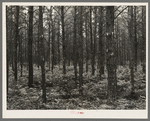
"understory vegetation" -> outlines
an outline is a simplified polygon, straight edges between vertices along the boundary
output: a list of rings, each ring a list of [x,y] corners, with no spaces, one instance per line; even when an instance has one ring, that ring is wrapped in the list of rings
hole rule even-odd
[[[121,110],[130,109],[136,110],[141,109],[146,109],[146,86],[145,75],[142,71],[142,67],[140,66],[137,67],[137,72],[135,72],[135,94],[131,94],[130,74],[130,70],[128,66],[118,66],[117,71],[117,99],[113,105],[107,105],[107,69],[102,76],[101,80],[98,79],[97,73],[92,77],[90,72],[91,68],[89,68],[89,73],[83,73],[83,96],[79,95],[78,87],[75,86],[74,75],[74,70],[73,66],[68,66],[67,69],[68,73],[64,76],[62,73],[63,66],[55,66],[53,73],[46,68],[46,92],[47,102],[42,104],[42,101],[41,76],[40,68],[34,65],[33,83],[34,83],[33,87],[31,88],[28,87],[28,73],[27,68],[23,68],[23,74],[21,78],[19,71],[18,74],[18,81],[16,85],[15,83],[12,69],[10,67],[9,80],[10,78],[9,85],[7,99],[7,109],[11,110],[36,109],[51,109],[66,110],[77,109],[87,110],[92,109],[96,110],[107,109]],[[77,85],[79,83],[77,79]],[[18,71],[20,70],[18,67]]]

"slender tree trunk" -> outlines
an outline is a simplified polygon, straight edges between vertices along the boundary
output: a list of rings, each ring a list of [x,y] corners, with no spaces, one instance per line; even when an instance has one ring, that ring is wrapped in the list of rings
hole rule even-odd
[[[9,63],[10,57],[9,52],[10,54],[9,49],[9,45],[10,47],[9,42],[11,38],[10,39],[11,35],[11,33],[9,36],[9,29],[8,31],[9,28],[8,23],[9,25],[8,14],[8,6],[6,6],[6,37],[7,41],[6,39],[7,44],[6,49],[7,47],[6,51],[7,50],[6,54],[7,52],[7,57],[6,55],[7,59],[7,88],[6,86],[7,90],[7,95],[8,93],[8,88],[9,86],[8,87],[9,81]]]
[[[89,57],[89,53],[88,49],[89,51],[88,46],[88,14],[86,14],[86,21],[85,22],[87,23],[85,23],[86,37],[86,74],[88,71],[88,63]]]
[[[145,6],[142,6],[142,41],[143,39],[142,48],[142,64],[143,68],[142,69],[145,74],[146,70],[146,10]]]
[[[123,41],[121,38],[120,43],[120,65],[123,66]],[[120,37],[122,38],[122,32],[120,32]],[[120,31],[121,31],[121,30],[120,29]]]
[[[100,7],[99,10],[99,15],[100,13],[99,20],[99,54],[98,58],[99,56],[98,62],[99,60],[98,64],[99,62],[99,77],[101,81],[101,75],[104,74],[104,61],[103,63],[104,59],[104,54],[103,50],[104,50],[103,46],[104,46],[102,38],[103,40],[102,36],[103,37],[102,35],[103,31],[103,10],[102,12],[103,8],[104,7]]]
[[[119,35],[118,40],[118,49],[119,47],[118,52],[119,65],[121,65],[121,52],[120,39],[120,30],[118,28],[118,37]]]
[[[93,54],[93,64],[92,68],[93,66],[92,71],[92,75],[96,74],[95,73],[95,58],[96,50],[96,46],[97,32],[97,7],[94,7],[94,14],[95,20],[94,33],[94,41]]]
[[[131,51],[130,55],[131,53],[130,58],[130,66],[131,80],[131,84],[132,86],[131,93],[135,92],[134,91],[134,49],[133,51],[134,45],[134,39],[133,34],[134,36],[133,29],[133,6],[132,6],[130,7],[129,8],[129,19],[130,17],[129,26],[129,35],[131,43],[130,46]]]
[[[124,57],[124,67],[126,64],[126,36],[125,38],[126,34],[125,36],[125,31],[123,32],[124,36],[124,55],[123,53]]]
[[[40,31],[39,33],[40,29],[39,24],[38,25],[38,57],[40,57],[40,35],[39,37]],[[40,59],[38,59],[38,68],[39,70],[40,63]]]
[[[119,60],[119,35],[118,34],[119,30],[118,19],[117,18],[117,23],[116,27],[117,25],[116,30],[116,34],[117,38],[116,36],[117,40],[117,48],[115,49],[117,49],[116,53],[117,51],[116,56],[117,60]]]
[[[107,98],[107,102],[108,104],[113,103],[114,103],[114,102],[116,98],[116,84],[117,86],[116,82],[117,84],[116,75],[116,63],[115,42],[113,38],[114,38],[114,6],[108,6],[106,9],[106,32],[107,48],[107,63],[108,79],[108,87]]]
[[[49,71],[50,69],[50,27],[51,29],[50,24],[50,22],[51,18],[49,21],[49,28],[48,41],[48,55],[49,63],[48,61],[49,65]],[[51,17],[51,12],[50,15]]]
[[[77,86],[77,80],[76,82],[77,78],[77,54],[76,50],[77,46],[76,37],[76,15],[77,9],[75,5],[74,10],[74,14],[75,12],[74,17],[74,34],[73,47],[73,53],[74,57],[73,55],[74,68],[75,80]]]
[[[40,63],[41,67],[42,79],[42,97],[43,103],[46,103],[46,90],[45,75],[45,54],[44,45],[43,30],[43,17],[42,6],[39,6],[39,29],[40,27],[39,31],[40,45]]]
[[[21,43],[20,48],[20,54],[21,52],[20,56],[20,60],[21,72],[21,78],[22,76],[23,63],[22,54],[23,56],[22,47],[22,35],[20,39],[20,45]]]
[[[135,45],[135,54],[134,56],[135,60],[134,58],[135,63],[134,61],[135,65],[135,71],[137,71],[137,30],[136,25],[137,27],[136,20],[136,6],[134,6],[134,35],[135,39],[134,37],[135,43],[134,41]]]
[[[92,29],[92,7],[90,5],[90,30],[91,44],[91,61],[92,71],[92,75],[94,75],[95,68],[94,67],[93,53],[93,39],[92,32],[93,34]]]
[[[10,32],[11,41],[10,50],[13,50],[10,52],[11,56],[10,54],[11,59],[12,69],[14,72],[14,56],[13,58],[14,54],[14,50],[13,45],[14,45],[13,40],[12,32],[13,34],[12,29],[12,20],[13,22],[12,13],[12,6],[11,8],[11,19]]]
[[[123,30],[122,32],[122,63],[124,67],[125,65],[125,34]]]
[[[23,45],[25,45],[24,49],[25,53],[24,60],[26,64],[27,58],[27,47],[26,42],[27,44],[26,40],[27,42],[27,38],[26,34],[27,35],[25,30],[25,44]],[[27,66],[26,65],[26,67],[27,67]]]
[[[29,68],[29,77],[28,86],[31,87],[32,87],[33,83],[33,69],[32,54],[32,50],[33,36],[33,6],[30,6],[29,9],[29,29],[28,33],[29,31],[28,36],[28,54]]]
[[[52,41],[52,69],[51,67],[52,73],[54,68],[54,63],[55,59],[54,61],[55,56],[54,49],[54,35],[55,33],[54,26],[52,18],[51,17],[52,26],[51,24],[52,28],[52,39],[51,37]]]
[[[133,47],[134,49],[134,44],[133,31],[133,7],[131,7],[131,26],[130,24],[131,30],[131,80],[132,88],[132,92],[134,92],[134,52]]]
[[[18,39],[19,29],[18,30],[19,23],[19,6],[16,6],[16,26],[15,27],[16,29],[15,40],[16,38],[15,43],[15,80],[17,83],[17,75],[18,77],[17,72],[17,47]]]
[[[49,72],[50,70],[50,65],[51,57],[51,53],[50,44],[51,46],[50,42],[51,38],[50,39],[51,35],[50,37],[51,33],[51,29],[52,15],[52,6],[50,9],[49,21],[48,19],[49,23],[48,21],[48,28],[49,26],[48,31],[48,53],[47,51],[48,55],[48,62]]]
[[[71,44],[70,39],[70,34],[69,33],[67,34],[66,43],[68,43],[67,50],[68,54],[67,52],[68,65],[69,67],[70,65],[70,48]]]
[[[67,30],[68,30],[68,26],[66,26],[65,33],[65,40],[67,44],[66,45],[66,53],[67,51],[66,56],[66,62],[68,67],[69,65],[69,54],[68,50],[69,48],[69,44],[70,44],[68,40],[69,38],[69,34]]]
[[[20,33],[18,36],[18,45],[17,52],[18,56],[17,54],[18,59],[17,57],[18,61],[17,59],[17,65],[19,66],[17,66],[19,70],[20,58]]]
[[[58,62],[57,62],[59,65],[60,67],[60,38],[59,40],[60,32],[60,28],[59,24],[60,24],[58,20],[58,33],[57,37],[58,43]]]
[[[65,37],[64,24],[64,6],[61,6],[61,15],[62,29],[62,35],[63,49],[63,74],[66,74],[66,46]]]
[[[84,8],[80,7],[79,10],[80,8],[80,24],[79,29],[80,27],[79,32],[79,37],[80,35],[79,39],[80,38],[79,42],[80,40],[79,48],[80,52],[79,50],[79,91],[80,95],[83,95],[83,88],[82,90],[83,82],[83,74],[82,76],[83,72],[83,40],[82,27],[82,21],[83,23],[82,18],[82,9]]]

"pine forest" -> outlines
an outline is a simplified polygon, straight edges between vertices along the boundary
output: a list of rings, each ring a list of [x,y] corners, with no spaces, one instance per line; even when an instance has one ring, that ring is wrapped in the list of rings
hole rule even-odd
[[[146,109],[146,6],[129,6],[125,5],[111,6],[21,6],[11,5],[6,7],[6,42],[7,80],[7,84],[6,88],[7,92],[7,110],[70,110],[137,110]]]

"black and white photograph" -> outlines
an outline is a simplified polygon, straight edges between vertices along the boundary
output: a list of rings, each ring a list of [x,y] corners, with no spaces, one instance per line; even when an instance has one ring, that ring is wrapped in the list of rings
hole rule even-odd
[[[18,112],[17,116],[25,118],[34,116],[41,117],[43,116],[47,118],[52,116],[58,118],[74,117],[86,118],[94,116],[100,118],[101,116],[104,118],[108,116],[110,118],[117,115],[119,117],[127,115],[121,111],[127,112],[132,117],[141,118],[139,117],[148,118],[148,76],[148,64],[148,50],[148,3],[104,3],[88,3],[84,2],[80,3],[54,3],[50,2],[44,3],[23,3],[3,2],[3,54],[4,59],[3,62],[3,105],[4,117],[15,117],[15,111]],[[50,113],[46,114],[39,114],[38,111],[45,111]],[[118,113],[113,115],[113,111]],[[95,114],[91,112],[88,111],[95,111]],[[21,111],[27,111],[21,114]],[[137,115],[133,113],[137,111]],[[63,112],[67,114],[60,114]],[[32,110],[34,113],[32,116]]]

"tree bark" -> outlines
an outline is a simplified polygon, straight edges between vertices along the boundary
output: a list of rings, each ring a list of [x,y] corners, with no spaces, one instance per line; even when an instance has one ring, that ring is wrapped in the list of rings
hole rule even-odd
[[[13,36],[12,32],[13,34],[12,30],[13,32],[12,25],[13,18],[12,15],[12,6],[11,9],[11,20],[10,31],[11,43],[10,50],[13,50],[9,53],[12,54],[10,56],[11,58],[12,70],[14,70],[14,46],[12,45],[14,45],[13,41],[13,37],[12,34]]]
[[[55,46],[54,48],[55,43],[54,45],[55,35],[55,29],[54,31],[55,27],[52,19],[52,16],[51,19],[52,25],[51,23],[52,30],[52,34],[51,38],[52,42],[52,68],[51,69],[53,74],[53,72],[55,61],[55,51],[54,50]],[[52,10],[52,12],[53,12],[53,11]]]
[[[42,79],[42,97],[43,103],[46,103],[46,90],[45,75],[45,54],[44,45],[43,30],[43,17],[42,6],[39,6],[39,29],[40,27],[39,31],[40,45],[40,63],[41,67]]]
[[[145,74],[146,72],[146,10],[145,6],[142,6],[142,42],[143,40],[142,45],[142,69]]]
[[[75,78],[76,86],[77,84],[77,54],[76,50],[77,48],[76,35],[76,15],[77,9],[75,5],[74,10],[74,35],[73,48],[73,54],[74,54],[73,58],[74,62],[73,60],[74,64],[74,70]]]
[[[18,41],[19,28],[18,30],[19,22],[19,6],[16,6],[16,26],[15,27],[16,29],[15,40],[16,38],[15,43],[15,74],[14,72],[15,76],[15,80],[17,83],[17,75],[18,77],[17,73],[17,69],[18,71],[17,66],[17,46],[18,44],[17,45]]]
[[[60,28],[59,24],[60,24],[58,20],[58,32],[57,37],[58,43],[57,41],[58,47],[58,62],[57,62],[59,65],[60,67]]]
[[[135,48],[134,46],[135,50],[135,52],[134,59],[135,57],[134,61],[135,65],[134,63],[135,69],[136,72],[137,70],[137,29],[136,25],[137,27],[136,20],[136,6],[134,6],[134,39],[135,43],[134,41],[135,45]]]
[[[118,33],[119,31],[118,18],[117,18],[116,22],[117,21],[116,29],[116,33],[117,45],[117,49],[116,47],[117,50],[116,57],[119,62],[120,62],[119,53],[119,37]]]
[[[9,27],[8,12],[8,6],[6,6],[6,37],[7,41],[6,39],[7,45],[6,44],[7,50],[6,48],[7,52],[6,51],[7,55],[6,58],[7,56],[7,88],[6,86],[7,90],[7,94],[8,94],[8,90],[9,78],[9,63],[10,57],[9,52],[10,54],[9,49],[10,44],[9,46],[10,42],[9,42],[11,38],[10,39],[11,34],[11,32],[9,36],[9,29],[8,31]]]
[[[25,57],[24,55],[25,64],[27,61],[27,31],[25,31],[25,47],[24,52],[25,50]],[[25,67],[28,68],[28,66]],[[26,63],[26,65],[27,65],[27,64]]]
[[[98,61],[99,67],[99,77],[101,81],[101,75],[104,74],[104,61],[103,63],[104,59],[104,54],[103,49],[104,51],[103,45],[104,47],[103,40],[102,41],[103,37],[102,35],[103,33],[103,7],[100,7],[99,10],[99,15],[100,13],[99,20],[99,53],[98,57],[100,57],[98,59],[99,63]]]
[[[114,102],[116,98],[116,90],[117,86],[116,88],[117,83],[116,76],[116,58],[115,51],[116,53],[115,48],[116,50],[115,45],[115,43],[113,37],[114,39],[114,6],[109,6],[107,7],[106,8],[106,32],[107,48],[107,63],[108,79],[108,85],[107,98],[107,102],[108,104],[113,103],[114,103]]]
[[[93,60],[92,58],[93,62],[92,64],[93,64],[92,68],[93,66],[92,71],[92,75],[96,74],[95,73],[95,59],[96,51],[96,47],[97,33],[97,7],[94,7],[94,17],[95,21],[94,25],[95,23],[94,28],[94,40],[93,53]]]
[[[93,39],[92,32],[93,34],[92,29],[92,7],[90,5],[90,32],[91,46],[91,61],[92,71],[92,75],[94,75],[95,68],[94,67],[93,53]]]
[[[40,25],[39,27],[40,22],[38,25],[38,57],[40,57],[40,35],[39,37],[40,31]],[[40,59],[38,59],[38,68],[39,70],[40,63]]]
[[[79,32],[79,39],[80,37],[79,43],[80,41],[79,46],[79,51],[80,49],[79,54],[79,94],[82,95],[83,95],[83,88],[82,90],[83,82],[83,74],[82,76],[83,72],[83,40],[82,27],[82,21],[83,23],[82,18],[82,9],[84,8],[80,7],[79,10],[80,8],[80,14],[79,12],[80,16],[80,24],[79,29],[80,27]]]
[[[89,53],[88,49],[89,51],[88,46],[88,13],[86,13],[85,27],[86,33],[85,31],[86,35],[86,74],[88,71],[88,64],[89,57]]]
[[[129,19],[130,17],[129,26],[129,35],[131,44],[130,45],[131,52],[130,55],[130,68],[131,80],[131,84],[132,86],[131,93],[135,92],[134,91],[134,49],[133,51],[134,45],[134,39],[133,34],[134,36],[133,29],[133,6],[129,7],[129,12],[128,10],[129,14]]]
[[[29,9],[29,24],[28,39],[28,55],[29,69],[29,79],[28,84],[29,88],[32,87],[33,83],[33,69],[32,54],[32,50],[33,36],[33,6],[30,6]]]
[[[63,49],[63,74],[66,74],[66,46],[65,37],[64,24],[64,6],[61,6],[61,15],[62,29],[62,35]]]
[[[23,56],[22,47],[22,37],[21,35],[20,42],[20,60],[21,72],[21,78],[22,76],[23,63],[22,54]]]
[[[51,26],[50,22],[52,19],[52,6],[50,9],[50,17],[48,25],[49,24],[48,38],[48,59],[49,63],[48,61],[49,65],[49,71],[50,69],[50,65],[51,57],[50,54],[51,56],[50,52],[51,54],[50,49],[50,39],[51,41],[50,37],[51,31]]]

